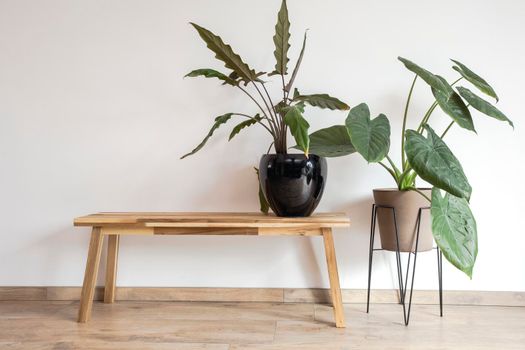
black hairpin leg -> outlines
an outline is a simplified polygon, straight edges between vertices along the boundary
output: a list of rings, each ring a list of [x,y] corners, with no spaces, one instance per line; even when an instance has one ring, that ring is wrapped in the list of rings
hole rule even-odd
[[[377,208],[391,209],[393,214],[396,238],[396,259],[398,276],[400,303],[403,307],[404,324],[408,327],[410,316],[412,299],[418,250],[422,210],[431,208],[427,207],[419,208],[416,224],[416,238],[414,251],[408,253],[407,267],[405,280],[403,282],[403,274],[401,260],[401,255],[399,243],[399,237],[398,226],[395,208],[373,204],[372,208],[369,256],[368,283],[367,298],[367,313],[369,312],[369,308],[371,284],[371,276],[373,257],[373,252],[377,250],[384,250],[382,249],[374,249],[374,240],[377,217]],[[443,301],[442,278],[442,253],[439,248],[437,248],[438,270],[439,293],[440,307],[440,316],[443,316]],[[408,311],[406,308],[406,294],[408,287],[408,282],[411,264],[411,257],[413,253],[414,259],[412,266],[412,274],[408,304]]]
[[[438,246],[436,249],[437,250],[438,268],[438,273],[439,291],[439,295],[440,313],[440,317],[444,316],[443,315],[443,291],[442,270],[442,253]]]

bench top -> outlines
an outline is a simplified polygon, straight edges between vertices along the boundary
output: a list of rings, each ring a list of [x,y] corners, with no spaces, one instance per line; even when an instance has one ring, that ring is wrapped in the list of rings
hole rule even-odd
[[[74,226],[90,226],[97,227],[112,226],[155,227],[160,228],[165,227],[170,228],[211,228],[215,227],[222,228],[293,228],[310,227],[325,228],[350,227],[350,218],[344,213],[318,213],[308,217],[278,217],[272,214],[266,215],[261,213],[239,212],[103,212],[75,218]]]

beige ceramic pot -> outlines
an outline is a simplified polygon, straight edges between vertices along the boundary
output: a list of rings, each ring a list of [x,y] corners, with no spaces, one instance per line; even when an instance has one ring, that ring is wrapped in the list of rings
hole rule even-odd
[[[401,252],[411,252],[415,251],[417,227],[417,220],[419,208],[424,207],[429,207],[430,203],[420,194],[414,191],[401,191],[397,189],[373,189],[375,205],[386,206],[395,208],[399,239],[399,247]],[[377,218],[382,248],[386,250],[393,251],[397,250],[393,210],[388,208],[377,208]],[[426,251],[433,249],[433,238],[431,230],[430,215],[430,210],[424,209],[422,212],[418,246],[418,251]],[[431,189],[420,189],[427,197],[431,198]]]

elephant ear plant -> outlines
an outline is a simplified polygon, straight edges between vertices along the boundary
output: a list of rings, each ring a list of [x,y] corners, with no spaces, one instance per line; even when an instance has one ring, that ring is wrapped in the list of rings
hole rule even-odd
[[[321,155],[330,157],[348,154],[357,151],[368,163],[377,163],[389,172],[395,181],[398,189],[402,191],[417,191],[431,202],[432,233],[437,244],[449,262],[471,277],[478,250],[476,222],[469,206],[472,189],[459,161],[444,141],[445,136],[454,124],[468,131],[475,132],[473,120],[470,109],[474,109],[485,115],[509,123],[513,128],[513,123],[498,109],[491,103],[475,94],[466,87],[456,85],[461,81],[466,81],[483,93],[498,101],[498,97],[493,89],[486,81],[460,62],[453,60],[453,68],[461,77],[449,84],[443,77],[436,75],[406,59],[398,57],[407,69],[415,74],[405,106],[402,126],[401,149],[401,166],[397,166],[388,154],[390,146],[390,123],[386,116],[381,114],[374,119],[370,119],[370,112],[367,104],[361,104],[352,109],[349,113],[344,126],[335,126],[317,131],[310,136],[312,143],[311,148]],[[416,129],[407,129],[408,112],[414,86],[418,79],[423,80],[430,88],[435,100],[423,116]],[[444,131],[439,134],[429,124],[432,113],[438,106],[452,119]],[[415,180],[418,176],[433,186],[431,198],[416,188]]]
[[[227,44],[221,38],[205,28],[194,23],[190,23],[218,60],[222,62],[227,70],[226,74],[210,68],[204,68],[191,71],[185,77],[201,77],[219,79],[223,85],[238,89],[250,99],[257,108],[257,112],[251,113],[229,112],[216,117],[211,128],[203,140],[190,152],[181,157],[181,159],[194,154],[202,148],[217,129],[234,118],[245,119],[234,126],[229,136],[229,141],[243,130],[253,125],[258,125],[262,127],[270,134],[271,138],[267,154],[273,146],[277,154],[287,154],[287,135],[289,130],[299,148],[307,157],[310,151],[310,141],[308,133],[309,124],[303,116],[306,105],[333,110],[348,110],[349,106],[340,100],[325,94],[317,94],[303,95],[293,86],[304,54],[307,36],[305,31],[301,51],[290,76],[288,67],[289,60],[288,56],[290,33],[290,25],[286,1],[283,0],[277,18],[273,40],[275,47],[274,54],[276,62],[273,70],[269,73],[255,71]],[[272,99],[267,87],[268,83],[261,78],[265,75],[269,77],[278,76],[282,91],[278,101]],[[261,203],[261,210],[267,212],[267,208],[264,197],[260,197]]]

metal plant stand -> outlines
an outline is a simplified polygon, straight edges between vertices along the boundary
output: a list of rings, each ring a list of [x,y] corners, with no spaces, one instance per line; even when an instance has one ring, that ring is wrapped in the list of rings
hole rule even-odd
[[[368,278],[367,301],[367,314],[369,311],[371,280],[373,256],[374,251],[380,251],[385,249],[379,248],[374,248],[374,240],[378,209],[385,209],[392,210],[395,229],[397,250],[395,251],[396,255],[399,288],[400,302],[403,308],[404,323],[408,327],[410,316],[413,290],[418,248],[422,210],[430,210],[430,207],[423,207],[419,208],[416,224],[416,237],[415,248],[413,252],[409,252],[405,278],[403,281],[403,274],[401,260],[401,255],[399,245],[399,240],[398,227],[395,208],[390,206],[386,206],[373,204],[372,209],[370,238],[369,259]],[[437,250],[438,271],[440,316],[443,317],[443,312],[442,265],[442,253],[438,247],[433,248]],[[407,311],[406,304],[406,294],[412,254],[414,255],[412,270],[411,285]]]

